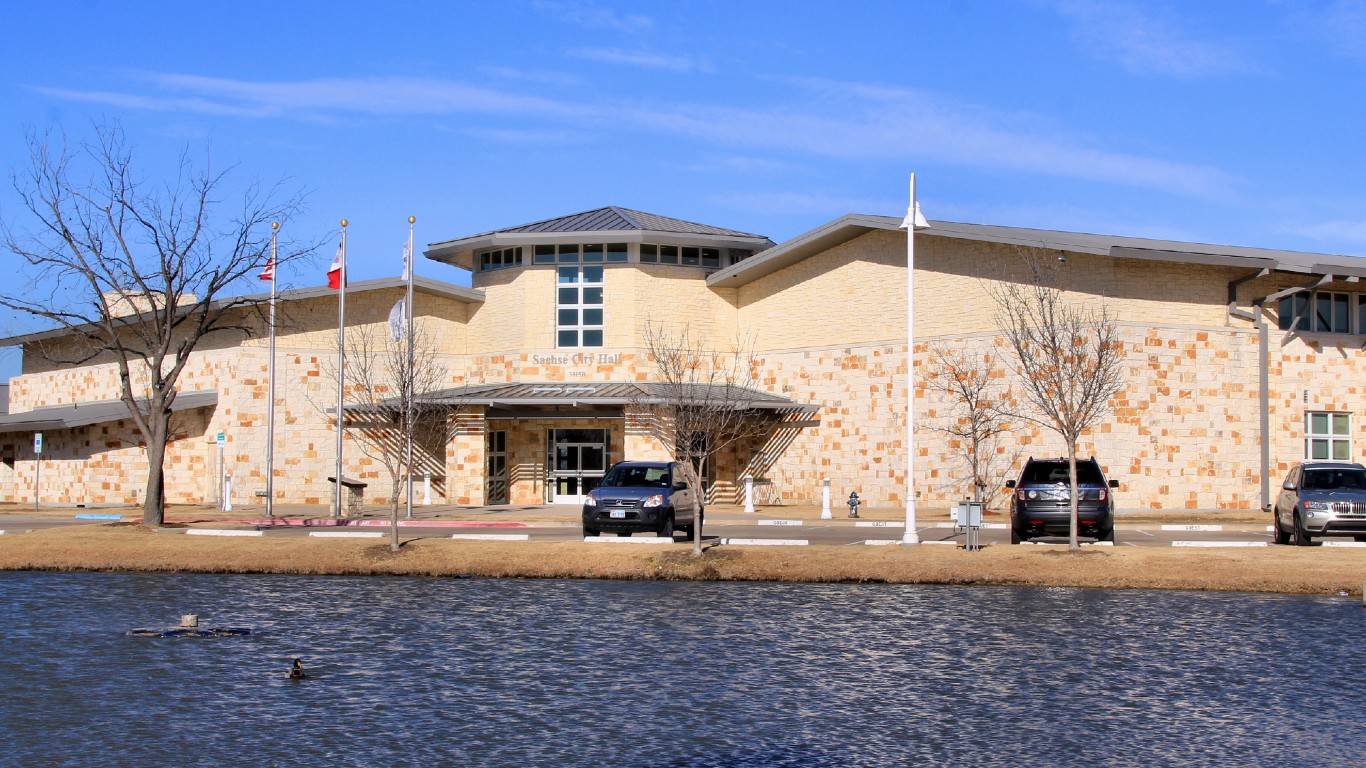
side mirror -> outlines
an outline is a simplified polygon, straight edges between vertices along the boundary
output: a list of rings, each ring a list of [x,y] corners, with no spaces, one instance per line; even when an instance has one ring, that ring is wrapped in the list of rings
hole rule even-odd
[[[1114,479],[1109,479],[1109,487],[1114,489],[1118,489],[1120,485],[1118,481]]]
[[[1005,488],[1014,489],[1016,486],[1016,480],[1007,480],[1005,484]]]
[[[683,491],[688,489],[688,484],[684,481],[679,481],[673,484],[672,491]]]
[[[1295,490],[1295,484],[1291,481],[1286,481],[1282,487],[1285,490]]]

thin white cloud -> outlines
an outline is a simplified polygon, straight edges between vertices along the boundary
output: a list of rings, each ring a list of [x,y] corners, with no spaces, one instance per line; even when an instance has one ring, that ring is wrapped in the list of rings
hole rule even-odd
[[[737,210],[755,214],[772,215],[805,214],[826,217],[834,217],[850,213],[898,215],[898,204],[901,209],[899,213],[904,214],[906,202],[890,199],[847,197],[810,193],[786,192],[751,192],[714,195],[709,200]]]
[[[1333,52],[1341,56],[1366,61],[1366,0],[1330,0],[1326,2],[1310,2],[1306,0],[1297,0],[1286,4],[1292,25],[1314,37],[1327,42]]]
[[[1153,74],[1190,78],[1246,71],[1251,68],[1247,60],[1230,45],[1195,39],[1176,20],[1155,14],[1152,10],[1132,3],[1095,0],[1055,0],[1050,4],[1056,12],[1071,22],[1070,34],[1086,52],[1098,59],[1113,61],[1133,74]]]
[[[582,59],[606,63],[683,72],[695,70],[710,71],[708,67],[686,56],[660,54],[643,51],[627,51],[616,49],[594,48],[580,48],[567,51],[571,56]]]
[[[1324,242],[1362,244],[1366,244],[1366,219],[1344,219],[1304,223],[1287,227],[1287,230],[1297,235]]]
[[[569,73],[525,70],[507,67],[489,67],[482,67],[479,71],[498,79],[568,87],[583,85],[583,79]]]
[[[539,0],[533,5],[536,9],[554,16],[565,22],[589,29],[609,29],[627,33],[638,33],[654,28],[654,22],[650,17],[637,14],[622,14],[592,2],[544,0]]]
[[[1172,194],[1212,199],[1229,198],[1240,181],[1215,168],[1100,148],[1095,140],[1070,134],[1043,116],[1000,113],[924,91],[814,79],[775,81],[774,97],[785,97],[792,106],[736,107],[723,104],[600,100],[596,102],[538,97],[446,80],[402,78],[329,79],[272,83],[171,74],[143,74],[142,78],[160,92],[148,95],[45,88],[40,91],[54,97],[135,109],[319,121],[359,114],[386,117],[480,114],[513,118],[535,116],[538,131],[585,129],[635,130],[664,135],[686,136],[734,151],[741,148],[851,159],[894,160],[918,159],[1155,189]],[[525,126],[482,126],[487,129]]]

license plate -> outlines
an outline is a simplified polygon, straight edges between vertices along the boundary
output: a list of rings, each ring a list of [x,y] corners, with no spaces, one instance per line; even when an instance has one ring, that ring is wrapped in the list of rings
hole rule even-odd
[[[615,519],[624,519],[626,516],[626,510],[617,509],[609,510],[609,517]]]

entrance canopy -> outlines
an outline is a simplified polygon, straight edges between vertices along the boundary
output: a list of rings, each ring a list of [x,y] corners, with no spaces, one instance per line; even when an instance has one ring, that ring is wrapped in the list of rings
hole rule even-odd
[[[44,407],[21,413],[0,415],[0,433],[51,431],[76,428],[126,419],[131,415],[128,406],[122,400],[107,400],[79,404]],[[178,393],[171,407],[172,411],[190,410],[215,406],[218,398],[216,390]]]
[[[656,383],[576,382],[523,382],[474,385],[431,393],[421,398],[424,402],[452,405],[480,405],[488,408],[487,418],[529,418],[544,417],[564,408],[572,409],[575,417],[620,417],[626,405],[656,405],[674,402],[721,405],[738,410],[766,411],[778,416],[815,413],[819,406],[799,404],[788,398],[759,390],[723,385],[673,385]]]

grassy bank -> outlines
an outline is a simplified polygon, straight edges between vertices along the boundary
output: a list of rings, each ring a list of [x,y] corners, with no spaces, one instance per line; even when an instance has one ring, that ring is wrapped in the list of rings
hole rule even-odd
[[[1240,591],[1303,594],[1360,594],[1366,575],[1366,552],[1354,549],[1274,547],[1188,550],[1165,548],[1089,548],[1074,554],[1061,548],[994,546],[975,553],[944,546],[894,547],[712,547],[701,557],[693,557],[686,544],[667,547],[557,542],[491,542],[429,538],[406,540],[399,554],[390,554],[387,541],[298,537],[246,538],[195,537],[128,524],[53,529],[0,537],[0,570],[67,570],[358,575],[388,575],[695,580],[755,580],[797,582],[872,582],[969,585],[1009,585]]]

